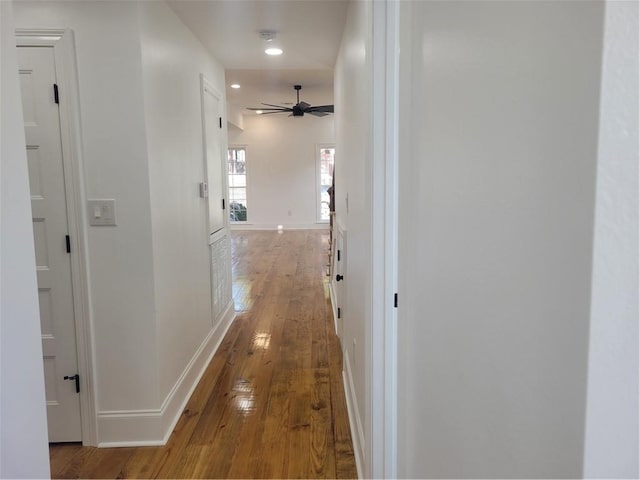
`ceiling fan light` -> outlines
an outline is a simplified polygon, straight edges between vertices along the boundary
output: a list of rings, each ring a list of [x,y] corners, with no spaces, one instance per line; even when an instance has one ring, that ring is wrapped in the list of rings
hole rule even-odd
[[[233,84],[232,84],[229,86],[233,89],[239,89],[241,86],[239,84],[235,83]]]
[[[256,110],[255,113],[259,115],[260,115],[264,112],[261,110]]]
[[[274,47],[270,47],[265,50],[265,53],[268,55],[274,56],[281,55],[283,52],[283,50],[279,48]]]

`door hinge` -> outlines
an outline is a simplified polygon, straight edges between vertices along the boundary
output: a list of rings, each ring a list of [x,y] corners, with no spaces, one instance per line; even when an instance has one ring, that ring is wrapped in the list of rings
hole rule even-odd
[[[67,253],[71,253],[71,247],[70,236],[68,235],[65,236],[66,245],[66,249]]]
[[[222,202],[222,209],[225,210],[225,200],[223,197]]]
[[[397,308],[398,306],[398,293],[395,293],[394,296],[394,308]]]
[[[341,317],[341,309],[339,306],[337,310],[337,316],[339,320]]]
[[[56,104],[59,104],[59,93],[58,86],[57,84],[53,84],[54,96],[54,100]]]
[[[219,128],[223,129],[222,128],[222,117],[219,117]]]
[[[337,250],[337,261],[341,261],[341,250]]]
[[[80,393],[80,378],[79,374],[75,374],[75,375],[68,376],[64,376],[64,380],[70,380],[75,381],[76,393]]]

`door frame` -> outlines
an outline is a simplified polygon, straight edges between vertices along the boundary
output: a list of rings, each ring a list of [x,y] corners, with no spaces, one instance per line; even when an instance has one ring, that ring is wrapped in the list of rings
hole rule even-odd
[[[331,297],[332,300],[336,334],[338,337],[343,357],[347,354],[346,349],[346,344],[344,341],[344,326],[345,312],[348,313],[345,307],[345,300],[347,297],[346,289],[348,285],[344,282],[340,284],[336,281],[336,276],[340,269],[340,274],[344,275],[347,255],[347,232],[334,220],[333,230],[332,257],[333,263],[329,285],[331,290],[333,290]],[[338,309],[340,309],[340,317],[338,321]]]
[[[60,97],[59,109],[68,228],[72,240],[70,256],[78,368],[81,380],[80,407],[82,438],[83,445],[97,446],[97,418],[96,414],[93,360],[88,267],[88,246],[84,183],[79,93],[74,35],[72,29],[15,29],[16,45],[33,47],[42,46],[53,47],[57,81],[61,92]]]
[[[221,119],[220,134],[220,145],[222,185],[222,193],[225,204],[225,208],[223,212],[223,227],[217,231],[223,230],[228,231],[230,223],[228,201],[228,150],[226,138],[227,134],[225,126],[225,108],[223,100],[223,96],[213,83],[201,72],[200,78],[201,113],[202,119],[203,149],[203,172],[204,182],[209,183],[209,168],[207,158],[206,118],[205,111],[206,107],[205,102],[205,95],[209,93],[218,100],[220,109],[218,113]],[[211,199],[207,197],[207,237],[208,244],[212,243],[212,234],[209,223],[210,215],[210,205]]]
[[[372,217],[371,237],[372,247],[371,324],[369,336],[371,346],[368,353],[370,386],[370,418],[371,426],[368,471],[371,478],[397,478],[397,348],[398,309],[395,296],[398,292],[398,219],[399,109],[400,13],[401,3],[393,0],[372,3],[371,19],[372,43],[371,67],[373,96],[371,132],[381,132],[381,135],[372,135],[371,143],[372,167],[371,187]],[[401,294],[398,303],[402,302]]]
[[[316,172],[315,180],[316,186],[315,190],[316,200],[315,199],[316,207],[316,223],[319,224],[329,225],[330,220],[322,220],[321,217],[320,183],[321,181],[321,165],[320,158],[322,150],[328,148],[334,149],[334,171],[332,174],[332,178],[335,172],[335,143],[317,143],[315,146],[314,158],[315,166],[315,174]]]

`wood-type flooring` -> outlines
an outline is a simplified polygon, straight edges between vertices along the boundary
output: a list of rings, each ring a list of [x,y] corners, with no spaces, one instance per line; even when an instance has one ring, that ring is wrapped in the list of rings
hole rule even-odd
[[[326,282],[325,266],[327,262],[328,234],[323,230],[275,232],[255,231],[232,232],[233,287],[236,318],[190,399],[167,444],[163,447],[97,448],[74,445],[50,445],[51,474],[53,478],[356,478],[356,472],[341,373],[341,350],[335,332]]]

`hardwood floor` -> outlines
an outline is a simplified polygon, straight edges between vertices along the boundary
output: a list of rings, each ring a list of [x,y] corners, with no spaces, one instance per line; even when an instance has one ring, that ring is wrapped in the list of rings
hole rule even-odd
[[[356,478],[356,472],[341,374],[341,352],[335,332],[324,272],[327,259],[327,234],[321,230],[275,232],[234,232],[232,236],[234,295],[237,316],[202,378],[166,446],[154,447],[100,449],[75,445],[54,445],[50,447],[52,478]]]

